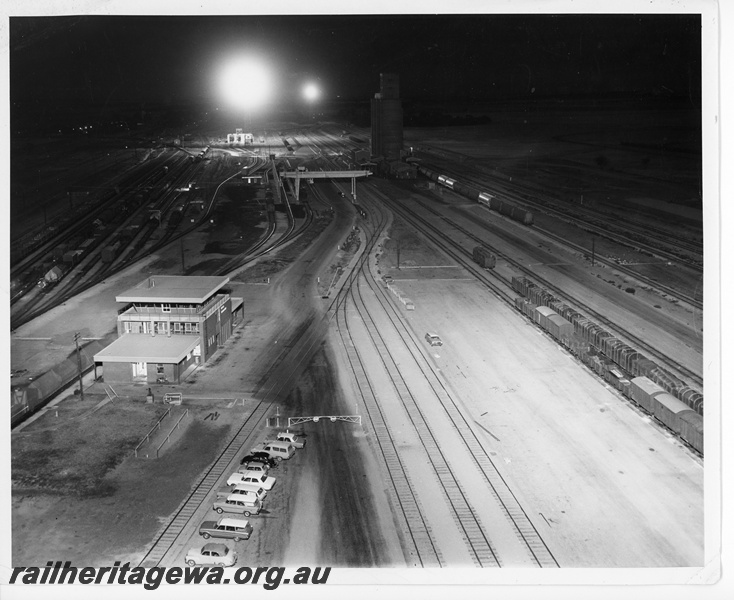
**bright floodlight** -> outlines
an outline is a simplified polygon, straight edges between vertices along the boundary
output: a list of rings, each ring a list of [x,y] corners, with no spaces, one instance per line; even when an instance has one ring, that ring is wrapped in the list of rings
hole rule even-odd
[[[242,58],[232,61],[224,67],[221,73],[221,90],[226,100],[236,107],[246,110],[250,110],[262,105],[269,96],[271,84],[271,78],[264,64],[258,60],[251,58]]]
[[[319,88],[313,83],[309,83],[304,86],[303,90],[303,94],[306,100],[310,102],[317,100],[320,94]]]

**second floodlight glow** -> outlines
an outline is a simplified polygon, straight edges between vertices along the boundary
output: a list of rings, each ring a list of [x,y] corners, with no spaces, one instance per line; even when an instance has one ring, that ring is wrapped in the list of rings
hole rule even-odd
[[[317,100],[320,94],[319,88],[313,83],[309,83],[304,86],[303,90],[303,94],[306,100],[310,102]]]
[[[251,58],[246,58],[230,62],[222,71],[221,78],[221,88],[225,98],[231,105],[247,110],[251,110],[264,104],[270,94],[271,88],[271,78],[267,68],[262,62]]]

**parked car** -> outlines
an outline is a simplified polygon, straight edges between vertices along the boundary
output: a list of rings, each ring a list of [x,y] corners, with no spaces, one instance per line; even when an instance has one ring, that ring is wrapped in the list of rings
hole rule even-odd
[[[229,517],[223,517],[216,521],[206,521],[201,524],[199,528],[199,534],[206,539],[213,537],[227,538],[232,539],[236,542],[249,539],[253,530],[252,525],[247,520]]]
[[[186,564],[190,566],[200,565],[233,566],[237,561],[238,555],[236,551],[230,549],[227,545],[220,543],[208,543],[200,548],[191,548],[188,552],[185,558]]]
[[[258,462],[267,466],[270,468],[273,468],[277,466],[277,462],[273,459],[266,453],[259,452],[245,455],[241,460],[239,464],[244,464],[250,462]]]
[[[224,498],[220,498],[215,501],[213,505],[213,509],[220,514],[227,512],[242,514],[247,517],[252,515],[256,515],[260,512],[262,505],[260,500],[254,495],[247,495],[240,493],[231,493]]]
[[[252,473],[267,474],[269,471],[269,467],[259,462],[249,462],[239,466],[237,472],[240,473]]]
[[[231,494],[237,494],[246,495],[249,497],[253,496],[262,502],[267,495],[267,491],[258,484],[239,482],[230,491]]]
[[[430,333],[426,333],[425,338],[430,345],[433,346],[441,346],[444,344],[443,343],[440,337],[436,334]]]
[[[252,489],[249,487],[245,487],[237,489],[239,486],[244,485],[240,480],[233,485],[228,487],[224,487],[217,491],[216,496],[217,500],[221,500],[224,499],[230,495],[236,493],[248,496],[251,501],[258,499],[262,500],[264,497],[264,489],[262,494],[258,495],[257,489]]]
[[[304,448],[306,444],[306,440],[304,436],[292,432],[286,431],[282,431],[277,434],[276,439],[277,441],[284,442],[292,444],[296,448]]]
[[[264,490],[268,491],[272,489],[275,483],[275,478],[264,474],[250,473],[243,473],[243,478],[241,479],[241,483],[256,485],[263,488]]]
[[[277,461],[280,461],[290,459],[295,453],[295,449],[291,444],[277,441],[266,441],[253,448],[251,452],[265,452]]]
[[[227,479],[227,485],[232,486],[242,482],[246,475],[246,473],[240,473],[239,471],[236,473],[232,473]]]

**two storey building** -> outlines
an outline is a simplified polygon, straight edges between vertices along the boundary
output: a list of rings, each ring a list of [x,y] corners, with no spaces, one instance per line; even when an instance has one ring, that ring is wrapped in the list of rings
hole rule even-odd
[[[95,363],[102,365],[104,381],[111,382],[179,383],[199,365],[205,363],[231,334],[237,315],[241,317],[243,302],[241,298],[232,298],[228,289],[229,278],[213,276],[151,276],[131,289],[116,297],[116,301],[126,305],[118,311],[118,339],[94,356]]]

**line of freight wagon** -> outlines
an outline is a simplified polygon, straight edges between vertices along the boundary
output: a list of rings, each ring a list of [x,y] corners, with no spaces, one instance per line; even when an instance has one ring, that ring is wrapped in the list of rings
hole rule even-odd
[[[422,166],[418,166],[418,171],[430,179],[454,191],[479,203],[496,212],[528,226],[532,225],[534,221],[534,214],[525,208],[505,199],[500,198],[486,191],[481,191],[444,175],[435,172]]]
[[[606,381],[665,425],[696,450],[703,455],[703,395],[685,384],[638,352],[558,300],[550,294],[524,277],[512,277],[512,288],[524,296],[516,298],[515,307],[546,331]]]

